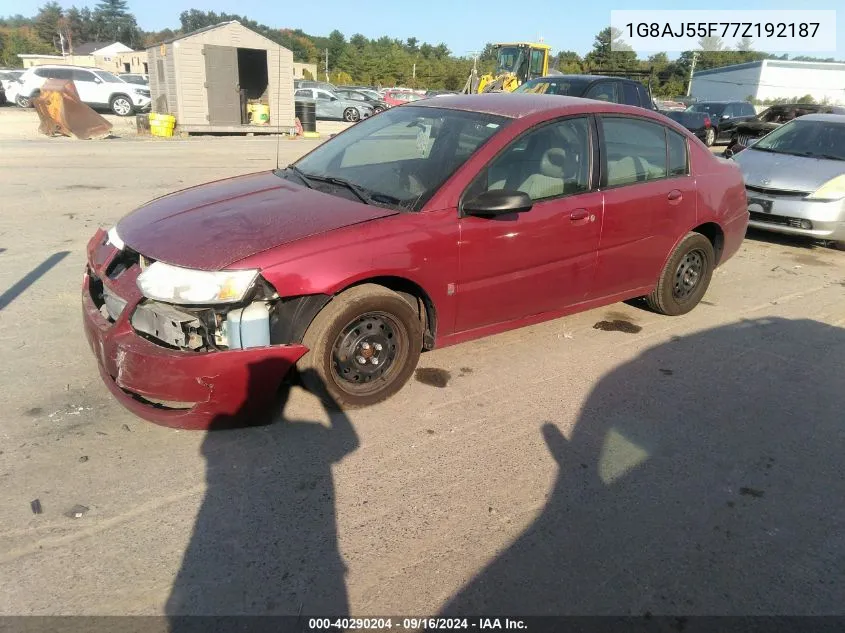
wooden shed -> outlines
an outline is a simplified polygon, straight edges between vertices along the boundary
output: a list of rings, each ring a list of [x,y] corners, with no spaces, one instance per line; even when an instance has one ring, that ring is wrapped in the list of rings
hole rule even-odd
[[[175,115],[177,131],[185,133],[279,133],[292,133],[294,127],[293,62],[292,52],[235,21],[231,21],[207,27],[148,48],[150,86],[153,113]],[[258,117],[250,118],[250,112],[261,106],[269,106],[269,124],[258,124]]]

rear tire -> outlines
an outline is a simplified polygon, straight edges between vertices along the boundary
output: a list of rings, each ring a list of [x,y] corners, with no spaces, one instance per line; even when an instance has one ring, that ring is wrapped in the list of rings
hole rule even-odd
[[[297,364],[301,380],[307,389],[324,400],[328,405],[352,408],[369,406],[385,400],[399,391],[408,381],[416,367],[422,347],[422,326],[416,308],[396,293],[376,284],[365,284],[351,288],[336,297],[313,319],[303,338],[303,343],[309,350]]]
[[[117,115],[123,117],[132,115],[134,111],[134,107],[130,98],[124,95],[115,95],[111,100],[109,105],[112,112]]]
[[[28,108],[32,107],[32,100],[37,94],[37,93],[31,97],[27,97],[20,95],[16,97],[16,103],[19,107],[24,108]]]
[[[656,312],[670,316],[676,316],[688,313],[700,302],[707,290],[715,267],[714,249],[709,239],[698,233],[688,233],[676,247],[663,270],[655,288],[646,298],[649,307]]]
[[[715,143],[716,137],[715,130],[712,128],[708,128],[706,132],[705,141],[706,146],[711,147]]]

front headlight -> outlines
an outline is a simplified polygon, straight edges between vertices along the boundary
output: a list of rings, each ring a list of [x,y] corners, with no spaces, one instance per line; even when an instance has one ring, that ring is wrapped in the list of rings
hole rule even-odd
[[[842,199],[845,195],[845,173],[828,181],[815,191],[807,196],[807,199],[831,201]]]
[[[253,284],[258,274],[258,270],[239,270],[203,271],[183,268],[160,262],[154,262],[137,277],[137,284],[143,295],[148,298],[176,304],[216,304],[240,302]]]

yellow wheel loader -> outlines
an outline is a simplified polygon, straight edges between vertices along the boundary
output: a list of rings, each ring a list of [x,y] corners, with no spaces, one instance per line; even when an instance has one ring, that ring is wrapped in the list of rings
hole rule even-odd
[[[494,45],[497,52],[497,60],[494,72],[479,76],[475,67],[462,90],[462,94],[477,94],[491,92],[511,92],[530,79],[547,75],[549,70],[549,58],[550,46],[542,43],[518,42],[514,43],[499,43]]]

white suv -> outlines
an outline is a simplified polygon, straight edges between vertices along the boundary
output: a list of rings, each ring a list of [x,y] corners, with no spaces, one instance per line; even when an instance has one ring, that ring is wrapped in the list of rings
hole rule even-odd
[[[47,65],[29,68],[19,79],[20,84],[15,100],[20,107],[30,107],[32,99],[38,95],[43,84],[49,79],[73,80],[81,101],[94,108],[107,108],[119,116],[129,116],[136,112],[149,110],[151,105],[150,91],[148,87],[126,83],[112,73],[95,68],[61,65]]]

